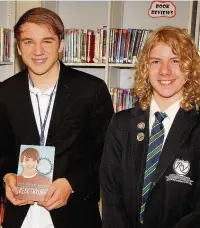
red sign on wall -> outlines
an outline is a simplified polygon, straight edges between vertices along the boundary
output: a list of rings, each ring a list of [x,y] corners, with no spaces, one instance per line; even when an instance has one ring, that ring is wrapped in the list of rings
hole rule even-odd
[[[153,18],[164,17],[172,18],[175,17],[176,13],[176,6],[170,1],[153,1],[150,6],[150,7],[148,11],[149,16]]]

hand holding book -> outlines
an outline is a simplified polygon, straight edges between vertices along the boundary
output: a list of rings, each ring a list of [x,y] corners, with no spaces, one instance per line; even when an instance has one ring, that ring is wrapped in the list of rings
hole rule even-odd
[[[16,175],[12,174],[13,173],[9,173],[7,174],[6,174],[4,178],[5,182],[5,187],[6,197],[13,205],[18,206],[22,206],[28,204],[33,204],[34,202],[29,200],[19,199],[17,197],[19,193],[19,191],[17,187]]]
[[[67,179],[63,178],[58,178],[60,179],[55,180],[50,187],[45,197],[45,201],[41,202],[38,202],[39,205],[44,206],[47,210],[51,211],[50,210],[62,207],[62,206],[66,205],[69,197],[72,192],[72,188]]]

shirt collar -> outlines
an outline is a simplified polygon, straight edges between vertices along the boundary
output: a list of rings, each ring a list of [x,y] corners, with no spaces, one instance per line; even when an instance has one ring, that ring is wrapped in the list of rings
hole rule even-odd
[[[30,83],[30,78],[29,80],[29,89],[31,93],[35,93],[34,94],[39,96],[44,95],[50,96],[54,88],[54,86],[45,91],[41,91],[41,90],[35,87],[34,88],[31,82]],[[55,88],[54,92],[54,94],[56,90]]]
[[[180,103],[182,99],[182,98],[180,99],[167,108],[167,110],[165,110],[166,115],[167,113],[167,118],[169,118],[169,120],[173,120],[178,111],[180,107]],[[156,111],[160,112],[160,110],[154,98],[153,98],[151,102],[150,109],[150,118],[152,119],[154,116],[155,112],[158,112]]]

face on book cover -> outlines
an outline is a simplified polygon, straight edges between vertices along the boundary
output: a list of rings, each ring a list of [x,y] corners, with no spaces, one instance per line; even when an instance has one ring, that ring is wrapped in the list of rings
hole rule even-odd
[[[149,80],[151,85],[153,88],[153,93],[155,100],[159,103],[165,102],[169,105],[170,105],[182,98],[183,92],[183,88],[186,81],[185,80],[184,72],[181,70],[180,61],[179,57],[173,53],[171,47],[162,42],[160,42],[151,50],[150,55]]]
[[[50,73],[57,73],[59,68],[57,61],[59,53],[61,53],[63,49],[64,43],[63,39],[60,43],[58,36],[54,34],[50,30],[45,24],[38,25],[33,23],[26,23],[21,26],[21,32],[19,44],[18,48],[18,52],[21,56],[24,62],[27,66],[29,70],[29,74],[32,76],[42,76],[47,75]]]
[[[38,162],[32,158],[31,158],[24,156],[23,159],[22,163],[21,161],[23,168],[23,175],[29,177],[27,176],[31,176],[37,173],[37,170],[36,170]]]

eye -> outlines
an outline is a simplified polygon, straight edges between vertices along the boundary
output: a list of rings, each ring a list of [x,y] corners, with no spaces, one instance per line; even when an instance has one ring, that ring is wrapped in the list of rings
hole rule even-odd
[[[173,59],[172,62],[174,64],[179,64],[180,62],[180,60],[178,59]]]
[[[152,59],[151,64],[159,64],[161,62],[158,60],[153,60]]]
[[[25,39],[24,44],[32,44],[34,42],[31,40],[26,40]]]
[[[44,40],[44,43],[49,44],[53,43],[52,42],[51,40]]]

